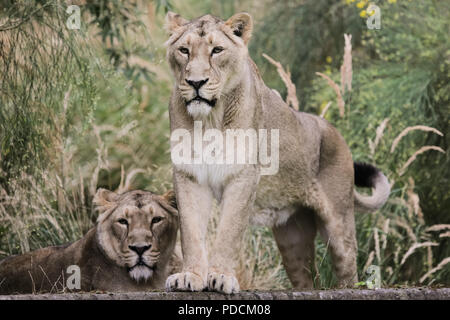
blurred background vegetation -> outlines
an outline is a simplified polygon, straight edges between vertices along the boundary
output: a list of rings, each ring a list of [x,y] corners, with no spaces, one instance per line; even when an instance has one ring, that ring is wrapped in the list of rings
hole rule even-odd
[[[368,1],[340,0],[241,0],[207,1],[191,0],[87,0],[71,1],[49,0],[4,0],[0,7],[0,257],[76,240],[94,225],[96,217],[91,201],[96,189],[102,187],[122,191],[134,187],[160,192],[171,188],[171,172],[169,146],[168,102],[173,83],[165,57],[163,21],[166,12],[171,9],[190,19],[209,12],[224,19],[239,11],[247,11],[254,17],[255,27],[249,53],[257,64],[267,85],[278,90],[284,98],[287,90],[275,67],[261,56],[265,52],[289,70],[296,88],[300,111],[321,114],[341,131],[350,147],[355,160],[374,163],[386,173],[393,186],[390,202],[375,214],[356,214],[359,250],[358,261],[360,279],[367,279],[365,272],[370,264],[380,265],[383,286],[424,285],[450,285],[450,155],[449,151],[450,75],[450,3],[446,1],[373,1],[381,10],[381,30],[369,30],[366,25]],[[241,288],[278,289],[290,287],[269,228],[252,228],[247,232],[239,274]],[[321,72],[339,84],[344,53],[344,34],[352,34],[352,90],[342,90],[346,113],[340,117],[334,88],[314,72]],[[335,284],[326,245],[318,239],[316,288],[329,288]],[[66,26],[68,4],[79,4],[81,9],[81,30],[69,30]],[[394,141],[407,127],[426,126],[406,133],[391,151]],[[213,230],[218,218],[214,214],[210,224]]]

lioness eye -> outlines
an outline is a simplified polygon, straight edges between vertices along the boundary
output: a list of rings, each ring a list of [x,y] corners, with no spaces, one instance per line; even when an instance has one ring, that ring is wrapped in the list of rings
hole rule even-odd
[[[122,218],[123,219],[119,219],[118,221],[119,223],[124,225],[128,225],[128,221],[127,220]]]
[[[188,55],[189,54],[189,50],[188,49],[184,47],[180,47],[179,50],[182,54]]]
[[[217,54],[223,51],[225,49],[221,47],[214,47],[212,51],[212,54]]]
[[[152,224],[155,224],[161,221],[162,221],[163,218],[161,217],[154,217],[152,220]]]

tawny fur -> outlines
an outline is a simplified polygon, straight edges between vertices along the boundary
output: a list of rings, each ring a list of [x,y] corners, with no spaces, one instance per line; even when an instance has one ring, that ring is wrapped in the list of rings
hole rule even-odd
[[[322,236],[330,251],[335,271],[341,286],[352,286],[357,280],[356,258],[357,250],[354,221],[355,195],[359,207],[374,210],[384,203],[389,193],[389,184],[380,171],[373,179],[375,188],[372,197],[364,197],[354,192],[354,171],[351,153],[340,133],[323,118],[290,109],[279,95],[265,85],[256,66],[249,56],[247,46],[252,30],[251,17],[245,13],[237,14],[225,21],[209,15],[188,21],[170,12],[165,19],[170,38],[167,42],[167,57],[175,78],[175,84],[169,107],[171,131],[182,128],[193,132],[195,120],[201,120],[204,129],[214,128],[224,132],[228,129],[279,129],[279,172],[274,175],[260,175],[260,165],[174,165],[174,184],[179,208],[182,246],[184,259],[183,271],[169,277],[166,283],[167,290],[186,290],[199,291],[205,288],[226,293],[239,292],[239,284],[234,275],[243,233],[251,222],[272,226],[289,277],[295,288],[307,288],[313,285],[312,276],[314,269],[314,239],[317,232]],[[219,200],[221,216],[209,261],[205,243],[207,225],[213,198]],[[204,85],[195,91],[191,81],[203,81]],[[198,92],[204,100],[189,104]],[[223,49],[219,54],[212,52],[217,46]]]
[[[115,292],[142,291],[163,288],[168,272],[174,272],[167,267],[172,261],[178,226],[178,213],[174,205],[175,201],[173,191],[161,196],[138,190],[118,195],[100,188],[94,200],[100,212],[97,225],[93,228],[81,239],[71,244],[45,248],[19,255],[6,258],[0,262],[0,294],[54,292],[66,288],[66,280],[70,274],[66,274],[67,268],[72,265],[77,265],[80,269],[82,291],[98,290]],[[143,266],[132,267],[138,262],[138,254],[130,249],[129,246],[144,246],[152,246],[141,255],[143,260],[150,268]],[[127,219],[128,226],[119,223],[119,219]],[[161,221],[152,223],[154,217],[162,217]]]

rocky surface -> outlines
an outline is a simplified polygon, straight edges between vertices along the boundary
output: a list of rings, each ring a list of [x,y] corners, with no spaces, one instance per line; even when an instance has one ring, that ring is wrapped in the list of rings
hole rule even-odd
[[[54,294],[37,294],[0,296],[0,300],[162,300],[264,300],[381,300],[433,300],[440,299],[450,300],[450,288],[408,288],[406,289],[384,289],[368,290],[356,289],[332,290],[294,291],[245,291],[238,294],[231,295],[227,295],[211,292],[150,292],[128,293],[76,293]]]

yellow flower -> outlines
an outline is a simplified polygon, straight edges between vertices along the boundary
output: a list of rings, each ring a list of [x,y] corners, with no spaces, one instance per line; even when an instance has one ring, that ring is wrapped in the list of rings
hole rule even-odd
[[[326,62],[330,64],[332,61],[332,57],[328,56],[326,58]]]
[[[366,11],[366,12],[369,16],[373,16],[375,13],[376,12],[375,9],[370,10]]]
[[[367,13],[366,10],[362,10],[360,13],[361,18],[362,17],[366,17]]]
[[[361,2],[358,2],[356,6],[361,9],[362,8],[365,6],[365,2],[363,1],[359,1]]]
[[[398,1],[394,0],[388,0],[389,3],[395,3]]]

